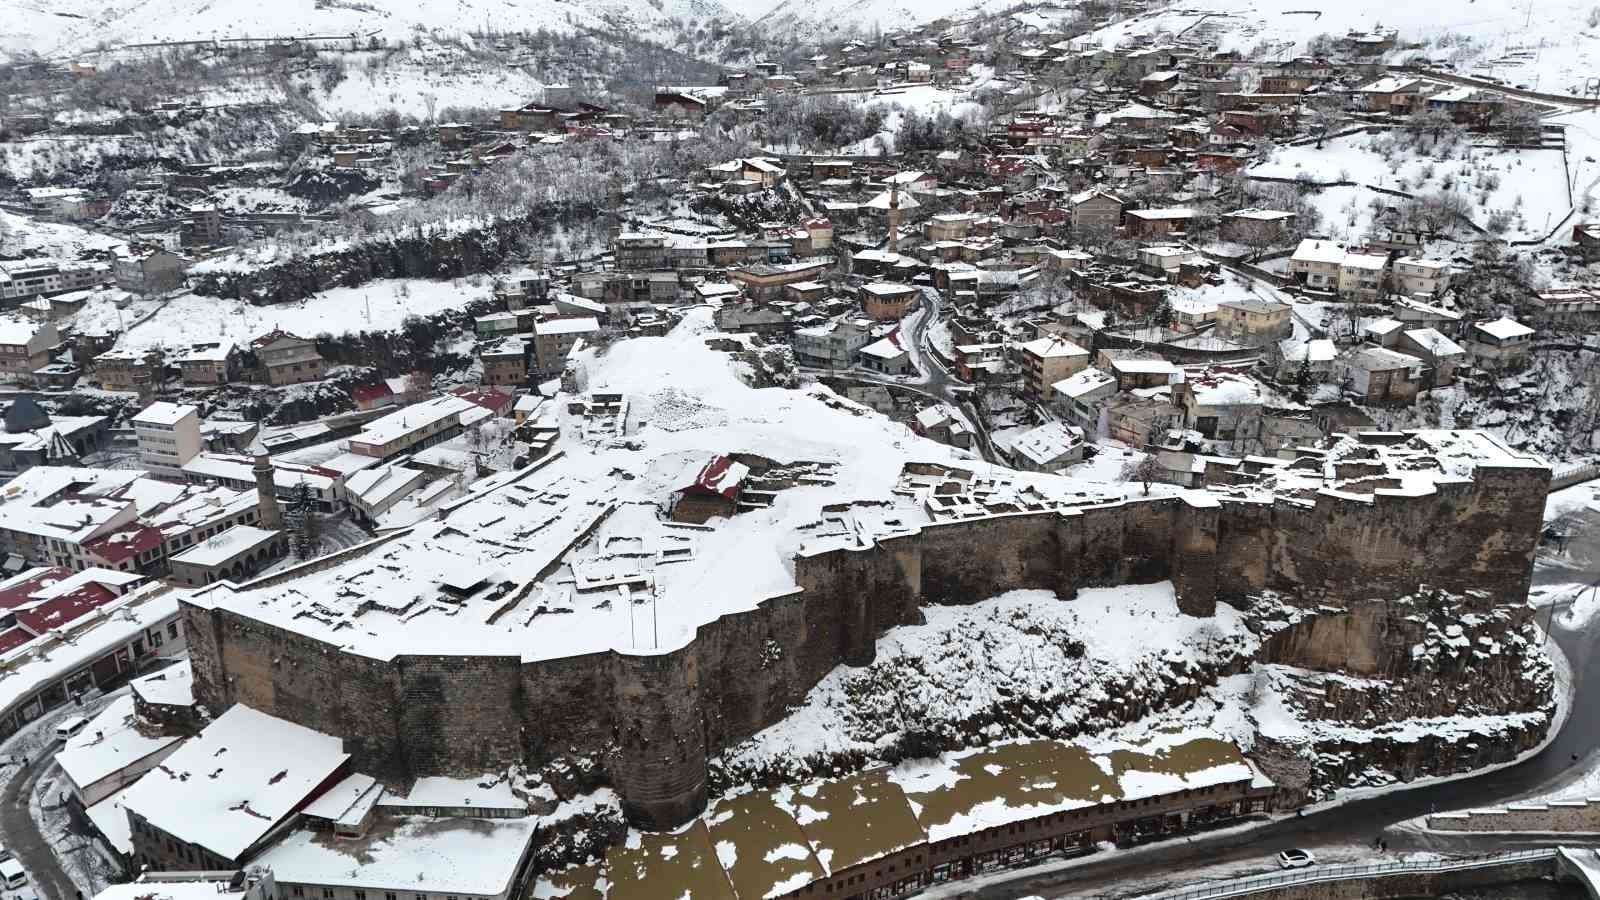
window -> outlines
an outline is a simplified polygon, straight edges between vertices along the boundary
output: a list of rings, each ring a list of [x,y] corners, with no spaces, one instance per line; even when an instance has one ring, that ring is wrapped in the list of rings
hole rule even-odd
[[[172,639],[177,639],[179,634],[179,628],[178,623],[174,622],[168,624],[167,631],[168,637]]]
[[[297,897],[304,897],[304,891],[303,886],[298,885],[294,885],[291,889],[292,896]]]
[[[325,900],[333,900],[334,896],[334,892],[332,888],[324,887],[322,890],[322,895]]]
[[[354,890],[353,893],[355,900],[366,900],[366,892],[363,890]]]

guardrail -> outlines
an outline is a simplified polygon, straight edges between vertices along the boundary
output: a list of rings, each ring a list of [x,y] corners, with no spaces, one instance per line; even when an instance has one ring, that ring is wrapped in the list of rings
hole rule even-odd
[[[1544,860],[1554,860],[1558,853],[1554,848],[1496,854],[1452,860],[1339,865],[1315,867],[1218,883],[1202,887],[1181,889],[1147,896],[1144,900],[1197,900],[1243,896],[1253,893],[1289,886],[1417,873],[1434,873],[1484,868]]]

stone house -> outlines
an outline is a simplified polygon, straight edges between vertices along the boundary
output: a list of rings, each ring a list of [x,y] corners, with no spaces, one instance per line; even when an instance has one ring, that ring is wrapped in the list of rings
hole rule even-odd
[[[698,525],[717,517],[730,518],[737,512],[738,504],[750,471],[748,466],[727,456],[716,456],[700,468],[689,483],[675,492],[670,517],[672,521]]]
[[[1221,215],[1220,232],[1224,239],[1248,245],[1270,245],[1278,243],[1293,229],[1296,218],[1293,212],[1278,210],[1247,208]]]
[[[182,286],[191,261],[168,251],[160,249],[117,258],[113,264],[113,277],[118,287],[130,292],[143,294],[168,292]]]
[[[1405,329],[1400,335],[1397,347],[1401,352],[1415,356],[1429,364],[1430,368],[1424,375],[1427,388],[1448,386],[1454,382],[1455,372],[1458,367],[1467,363],[1469,358],[1465,349],[1434,328]]]
[[[876,321],[893,321],[903,318],[917,303],[921,296],[920,290],[912,285],[893,283],[869,283],[862,286],[859,291],[859,298],[866,316]]]
[[[1071,225],[1074,230],[1096,231],[1101,230],[1109,231],[1121,226],[1124,204],[1117,196],[1099,190],[1089,190],[1069,197],[1067,203],[1071,218]]]
[[[527,340],[521,336],[511,336],[492,343],[480,350],[479,357],[483,367],[482,383],[486,385],[519,387],[527,383],[529,371]]]
[[[1196,217],[1195,210],[1184,208],[1128,210],[1123,213],[1125,234],[1132,239],[1149,239],[1186,232],[1190,224]]]
[[[225,340],[195,345],[177,360],[184,384],[194,386],[207,386],[232,383],[240,374],[242,355],[234,341]]]
[[[61,341],[55,324],[48,322],[34,322],[22,318],[8,317],[0,319],[0,377],[11,382],[32,383],[35,371],[50,363],[50,350]]]
[[[1379,347],[1363,346],[1351,350],[1335,362],[1334,377],[1365,404],[1411,403],[1422,388],[1422,361],[1416,357]]]
[[[320,380],[325,372],[325,362],[316,348],[315,341],[299,337],[281,330],[276,330],[255,339],[252,345],[261,377],[270,385],[277,386],[296,384]]]
[[[1262,299],[1241,299],[1218,303],[1216,318],[1216,332],[1221,337],[1250,346],[1259,347],[1291,337],[1293,330],[1291,307],[1286,304]]]
[[[1082,461],[1086,447],[1085,432],[1081,427],[1059,422],[1048,422],[1011,438],[1008,456],[1014,468],[1024,471],[1054,473]]]

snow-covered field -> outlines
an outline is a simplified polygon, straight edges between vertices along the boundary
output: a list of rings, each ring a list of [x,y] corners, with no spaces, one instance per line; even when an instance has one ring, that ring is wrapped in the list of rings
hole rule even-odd
[[[241,301],[186,294],[173,299],[151,318],[130,330],[118,344],[119,348],[180,347],[201,342],[227,340],[244,343],[278,328],[304,337],[399,329],[408,316],[425,316],[466,306],[491,296],[487,281],[476,287],[464,282],[413,280],[380,280],[355,288],[334,288],[297,303],[256,307]],[[80,313],[81,325],[116,320],[116,310],[100,303],[91,303]],[[125,319],[135,319],[138,312],[123,311]]]
[[[1136,38],[1164,34],[1216,40],[1221,50],[1236,50],[1267,58],[1287,59],[1306,52],[1308,41],[1320,35],[1341,36],[1351,30],[1398,29],[1400,44],[1428,43],[1421,53],[1433,59],[1449,61],[1465,74],[1493,77],[1543,91],[1578,94],[1600,61],[1600,30],[1590,23],[1593,0],[1466,0],[1397,4],[1381,0],[1346,0],[1336,3],[1301,0],[1202,0],[1175,4],[1098,29],[1084,39],[1086,43],[1109,48]],[[1397,49],[1388,61],[1397,63],[1417,51]]]
[[[0,209],[0,257],[14,257],[26,255],[43,255],[66,259],[76,259],[83,251],[114,250],[125,245],[125,241],[69,224],[41,221]]]
[[[1405,152],[1399,133],[1350,135],[1329,140],[1321,151],[1311,144],[1275,148],[1271,158],[1247,168],[1247,175],[1260,178],[1289,179],[1306,178],[1319,185],[1343,181],[1420,196],[1443,192],[1457,193],[1467,197],[1477,225],[1486,226],[1497,211],[1511,219],[1504,237],[1513,240],[1541,237],[1571,211],[1564,158],[1559,150],[1514,150],[1461,144],[1438,156]],[[1328,189],[1316,200],[1325,222],[1358,234],[1357,228],[1349,225],[1351,199],[1357,200],[1357,224],[1371,220],[1364,208],[1373,192],[1348,187]],[[1401,203],[1400,198],[1388,198],[1388,202]]]

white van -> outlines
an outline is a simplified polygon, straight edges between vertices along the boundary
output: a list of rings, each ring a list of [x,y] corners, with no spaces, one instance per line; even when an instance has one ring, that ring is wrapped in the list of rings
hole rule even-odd
[[[26,871],[15,858],[0,862],[0,879],[8,889],[17,889],[26,885],[29,879]]]
[[[85,717],[74,716],[66,719],[59,723],[56,729],[56,739],[65,741],[83,730],[89,722]]]

